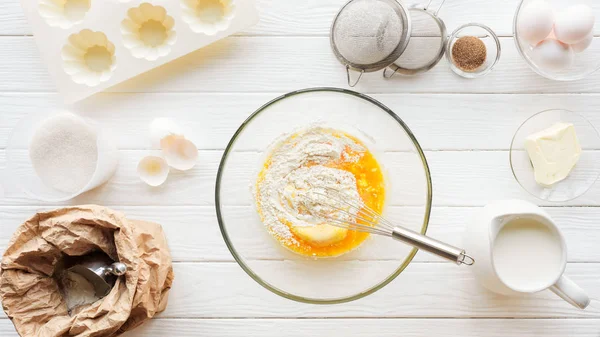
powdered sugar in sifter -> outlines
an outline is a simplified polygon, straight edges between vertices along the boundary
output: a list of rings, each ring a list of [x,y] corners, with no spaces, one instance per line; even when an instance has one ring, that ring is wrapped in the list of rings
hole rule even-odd
[[[407,75],[411,75],[426,71],[434,67],[442,58],[445,52],[446,30],[444,23],[437,15],[444,1],[435,12],[429,12],[428,8],[432,0],[424,7],[407,7],[402,3],[395,0],[351,0],[343,6],[333,21],[330,37],[331,46],[336,57],[346,68],[348,84],[353,87],[359,82],[364,73],[378,71],[389,67],[394,72],[384,73],[384,77],[390,77],[396,72]],[[351,70],[359,73],[357,79],[351,80]],[[410,44],[412,35],[420,37],[418,41]]]

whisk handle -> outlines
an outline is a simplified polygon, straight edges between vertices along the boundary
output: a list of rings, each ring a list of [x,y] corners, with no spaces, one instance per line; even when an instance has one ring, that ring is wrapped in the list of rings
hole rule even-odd
[[[408,229],[399,227],[395,227],[392,233],[392,237],[395,239],[423,250],[460,265],[461,264],[472,265],[475,261],[468,255],[467,255],[464,249],[458,248]]]

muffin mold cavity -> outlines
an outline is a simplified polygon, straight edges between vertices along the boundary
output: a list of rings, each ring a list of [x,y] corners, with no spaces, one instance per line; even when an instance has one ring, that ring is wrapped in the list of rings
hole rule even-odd
[[[84,21],[86,15],[91,7],[91,0],[39,0],[38,11],[40,16],[45,19],[48,25],[52,27],[56,27],[64,29],[68,29]]]
[[[114,72],[116,68],[115,45],[108,40],[107,36],[103,33],[85,29],[76,34],[72,34],[63,48],[61,53],[64,71],[68,74],[75,83],[82,84],[93,87],[109,80]]]
[[[197,33],[202,33],[208,35],[214,35],[229,28],[231,22],[235,16],[236,10],[235,0],[181,0],[182,8],[182,18],[189,26],[191,30]]]
[[[139,59],[144,59],[150,61],[154,61],[161,57],[167,56],[172,51],[172,46],[176,43],[177,37],[175,29],[175,20],[169,15],[164,7],[154,5],[147,3],[143,3],[138,7],[132,8],[128,11],[127,16],[121,23],[121,30],[124,46],[131,51],[132,56]]]

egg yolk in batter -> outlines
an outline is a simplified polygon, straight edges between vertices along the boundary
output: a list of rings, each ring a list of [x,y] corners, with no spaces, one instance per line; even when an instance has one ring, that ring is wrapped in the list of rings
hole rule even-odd
[[[312,257],[335,257],[354,250],[368,238],[370,234],[327,225],[320,225],[309,227],[295,227],[288,221],[284,219],[278,219],[289,227],[292,236],[291,238],[278,235],[270,230],[271,234],[285,247],[299,254]],[[349,139],[364,150],[357,151],[346,145],[339,159],[333,159],[318,165],[343,170],[349,172],[355,177],[358,194],[366,206],[380,214],[383,210],[385,198],[385,182],[381,168],[375,157],[368,149],[362,141],[344,132],[331,130],[333,136]],[[265,173],[271,165],[271,158],[268,157],[258,177],[257,183],[258,187],[264,179]],[[259,216],[264,220],[260,207],[258,207]],[[308,167],[316,164],[308,162],[304,165]],[[293,141],[294,135],[287,140]],[[347,160],[347,158],[354,158],[354,160]]]

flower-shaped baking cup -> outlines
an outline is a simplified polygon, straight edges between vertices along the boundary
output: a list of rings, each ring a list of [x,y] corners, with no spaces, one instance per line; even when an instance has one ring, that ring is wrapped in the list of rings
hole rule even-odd
[[[84,19],[91,6],[91,0],[40,0],[38,6],[38,11],[40,15],[50,26],[64,29],[68,29],[77,24],[83,22]]]
[[[65,72],[69,75],[75,83],[88,85],[92,87],[109,80],[117,66],[116,61],[114,44],[110,42],[105,34],[101,32],[97,32],[86,29],[70,36],[66,45],[63,47],[61,55],[63,60],[63,65]]]
[[[128,16],[121,22],[121,31],[125,47],[129,49],[135,58],[144,59],[149,61],[153,61],[165,56],[171,52],[171,47],[176,43],[176,33],[174,29],[175,21],[171,16],[168,16],[165,8],[160,6],[155,6],[148,3],[143,3],[139,7],[131,8],[128,12]]]
[[[231,21],[235,15],[235,0],[181,0],[182,8],[182,19],[189,25],[191,30],[197,33],[203,33],[207,35],[214,35],[219,32],[226,30],[230,25]]]

